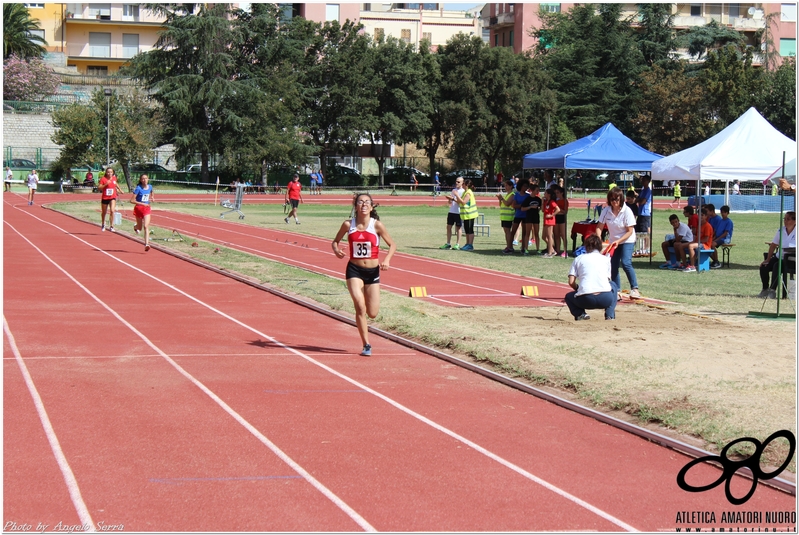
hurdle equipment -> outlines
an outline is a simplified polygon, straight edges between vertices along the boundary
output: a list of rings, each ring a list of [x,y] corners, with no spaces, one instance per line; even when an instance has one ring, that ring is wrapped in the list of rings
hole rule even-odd
[[[409,296],[412,297],[428,297],[426,287],[411,287],[409,291]]]
[[[539,295],[538,287],[536,286],[522,286],[521,291],[521,295],[528,297],[538,297]]]
[[[229,208],[229,210],[220,214],[220,218],[224,218],[225,215],[232,212],[237,212],[239,215],[239,219],[244,219],[245,216],[241,210],[241,208],[245,185],[240,183],[236,185],[235,197],[232,203],[226,200],[222,201],[221,205],[226,208]]]

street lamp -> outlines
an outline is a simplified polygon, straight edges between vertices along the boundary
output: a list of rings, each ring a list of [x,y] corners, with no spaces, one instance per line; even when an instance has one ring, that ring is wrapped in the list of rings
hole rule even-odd
[[[112,94],[112,90],[108,88],[104,88],[104,94],[106,98],[107,104],[107,167],[110,166],[110,98]]]

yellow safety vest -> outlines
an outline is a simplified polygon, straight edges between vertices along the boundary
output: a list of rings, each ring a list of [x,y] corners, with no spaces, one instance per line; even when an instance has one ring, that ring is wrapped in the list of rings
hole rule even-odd
[[[468,189],[464,194],[465,195],[461,198],[465,201],[460,211],[461,219],[466,220],[476,219],[478,215],[476,200],[472,190]]]
[[[503,201],[500,206],[500,221],[513,221],[515,217],[515,210],[512,205],[506,206]],[[512,190],[504,197],[504,201],[507,201],[514,196],[514,192]]]

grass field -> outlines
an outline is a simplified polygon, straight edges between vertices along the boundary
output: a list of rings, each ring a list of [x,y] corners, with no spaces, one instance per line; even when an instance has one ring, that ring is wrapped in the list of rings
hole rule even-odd
[[[618,322],[574,322],[556,309],[506,308],[450,309],[384,292],[377,326],[488,365],[511,376],[554,389],[585,404],[631,419],[642,425],[655,424],[719,448],[735,438],[752,435],[761,439],[784,427],[796,432],[796,375],[795,322],[746,318],[750,310],[775,311],[775,303],[753,297],[761,290],[757,266],[779,224],[779,214],[731,214],[735,226],[731,267],[700,273],[685,273],[657,269],[663,258],[633,260],[642,295],[676,303],[657,309],[637,307],[635,311],[620,313]],[[474,252],[439,250],[445,239],[446,207],[378,207],[378,212],[401,251],[565,283],[571,259],[510,256],[501,254],[504,243],[498,212],[485,197],[477,200],[491,229],[491,237],[476,236]],[[244,274],[350,314],[353,306],[342,282],[220,247],[202,242],[196,248],[185,242],[158,242],[194,257]],[[300,225],[284,225],[281,205],[244,205],[244,223],[261,227],[274,227],[331,239],[343,220],[349,217],[349,206],[300,205]],[[56,208],[99,223],[97,202],[58,205]],[[209,204],[170,205],[169,209],[218,218],[222,210]],[[656,211],[653,218],[656,251],[665,234],[672,230],[667,221],[672,211]],[[171,229],[158,227],[158,211],[153,212],[154,238],[169,236]],[[793,312],[791,303],[782,301],[781,312]],[[585,210],[574,209],[574,218],[584,219]],[[784,449],[777,447],[772,455],[775,460]],[[782,343],[769,349],[770,338]],[[629,287],[622,272],[622,288]]]

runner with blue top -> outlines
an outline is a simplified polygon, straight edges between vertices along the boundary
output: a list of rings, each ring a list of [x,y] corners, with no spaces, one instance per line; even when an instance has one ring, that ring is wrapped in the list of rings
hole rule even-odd
[[[149,183],[149,179],[146,174],[140,176],[139,182],[133,192],[133,196],[130,202],[135,205],[133,210],[136,217],[136,225],[134,225],[134,230],[138,235],[143,229],[144,233],[145,252],[150,250],[149,241],[149,228],[151,209],[150,205],[153,201],[153,188]]]

